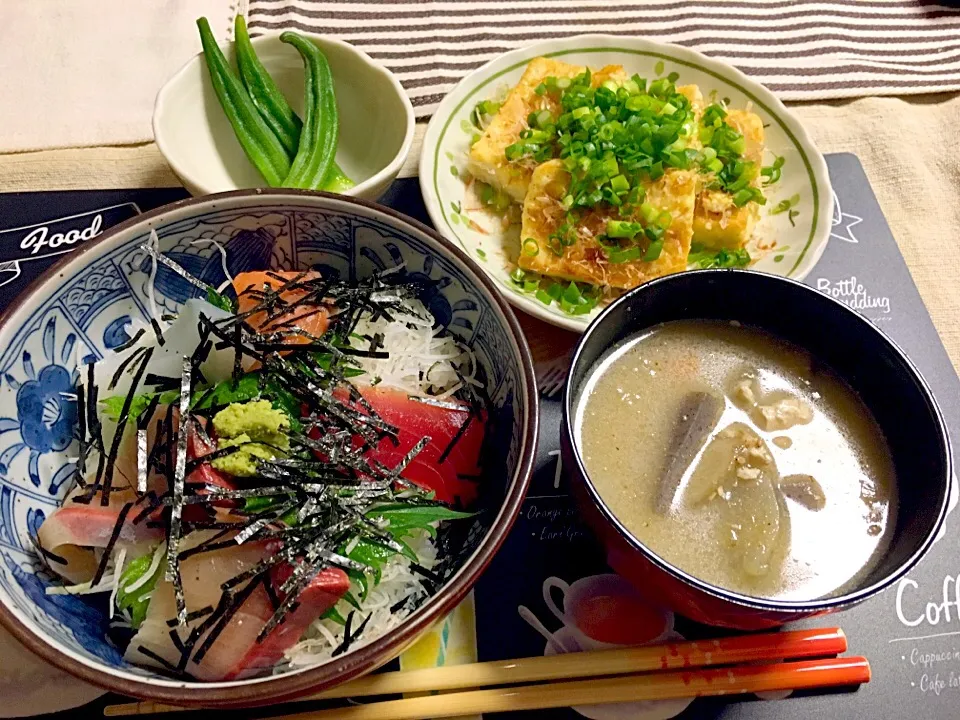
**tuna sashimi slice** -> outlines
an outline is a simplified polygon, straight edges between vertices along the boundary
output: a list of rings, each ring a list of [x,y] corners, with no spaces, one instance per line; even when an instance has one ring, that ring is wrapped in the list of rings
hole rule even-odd
[[[430,441],[416,456],[403,472],[401,476],[424,488],[435,491],[437,500],[447,503],[467,507],[476,500],[478,491],[476,479],[480,472],[480,458],[486,415],[471,417],[470,406],[455,400],[444,400],[446,404],[455,403],[463,408],[455,410],[411,399],[404,391],[380,386],[358,388],[363,397],[383,420],[399,429],[398,445],[389,438],[382,439],[370,455],[389,468],[395,467],[422,438],[429,437]],[[441,457],[469,419],[469,423],[441,463]]]

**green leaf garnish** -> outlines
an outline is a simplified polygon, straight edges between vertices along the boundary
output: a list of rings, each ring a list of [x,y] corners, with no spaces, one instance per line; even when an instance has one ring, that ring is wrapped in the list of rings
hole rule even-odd
[[[218,308],[230,313],[235,313],[236,309],[234,301],[230,298],[217,291],[217,290],[211,287],[208,289],[206,298],[208,302]]]
[[[116,598],[116,608],[121,611],[126,610],[130,616],[132,625],[135,629],[140,627],[144,621],[149,607],[150,598],[140,599],[154,590],[164,570],[164,562],[159,563],[150,579],[143,585],[128,593],[125,589],[142,578],[149,570],[153,560],[154,552],[150,552],[135,559],[123,570],[119,582],[119,588]]]
[[[132,398],[127,423],[135,426],[139,417],[149,405],[152,400],[156,395],[160,395],[159,404],[166,405],[172,403],[181,395],[178,390],[173,390],[160,393],[152,392],[137,394]],[[127,396],[111,396],[99,400],[105,415],[114,421],[118,421]]]
[[[367,517],[388,520],[387,530],[396,537],[406,534],[415,529],[431,530],[435,522],[446,520],[462,519],[472,517],[473,513],[458,511],[442,505],[420,505],[391,504],[378,506],[366,512]]]

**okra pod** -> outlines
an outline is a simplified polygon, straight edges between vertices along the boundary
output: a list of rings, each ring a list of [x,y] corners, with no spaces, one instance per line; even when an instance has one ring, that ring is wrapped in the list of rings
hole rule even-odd
[[[290,171],[290,160],[281,142],[263,119],[240,81],[234,74],[216,41],[206,18],[202,17],[197,20],[205,59],[213,86],[224,112],[232,126],[237,138],[249,159],[261,174],[269,186],[276,187],[281,185]]]

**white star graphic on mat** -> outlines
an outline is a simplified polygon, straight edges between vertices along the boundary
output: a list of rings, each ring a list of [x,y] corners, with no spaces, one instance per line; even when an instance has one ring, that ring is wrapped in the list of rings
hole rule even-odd
[[[834,205],[834,209],[832,221],[833,229],[842,226],[843,235],[832,230],[830,236],[842,241],[854,244],[860,243],[853,231],[854,227],[864,221],[861,217],[842,212],[838,197],[833,193]]]

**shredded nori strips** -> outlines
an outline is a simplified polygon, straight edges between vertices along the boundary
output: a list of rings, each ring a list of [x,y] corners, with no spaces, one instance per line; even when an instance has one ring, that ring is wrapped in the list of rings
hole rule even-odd
[[[107,545],[102,555],[96,571],[91,581],[91,586],[96,586],[101,580],[110,561],[113,550],[125,524],[127,516],[134,505],[133,503],[126,503],[121,509],[112,531]]]
[[[140,328],[135,334],[126,341],[112,349],[116,352],[121,352],[134,346],[146,332],[144,328]]]
[[[153,354],[153,348],[149,348],[142,356],[141,362],[134,376],[131,386],[125,399],[119,416],[117,429],[115,430],[105,470],[105,475],[102,484],[101,506],[109,505],[114,471],[117,455],[124,431],[124,427],[128,421],[130,409],[141,379]],[[99,480],[99,467],[98,469],[98,482]]]
[[[376,412],[347,377],[361,366],[356,357],[385,358],[390,356],[381,333],[366,337],[366,350],[349,345],[361,317],[390,319],[425,291],[422,283],[408,282],[394,269],[355,283],[326,279],[304,272],[289,280],[275,275],[280,285],[249,288],[242,293],[255,304],[246,311],[215,320],[200,312],[198,319],[199,340],[193,354],[184,358],[180,379],[147,374],[144,383],[160,390],[179,389],[179,398],[156,423],[150,448],[147,431],[159,407],[159,392],[136,420],[138,500],[124,507],[98,575],[100,579],[125,522],[165,528],[167,538],[165,578],[172,585],[177,611],[167,623],[180,662],[173,664],[141,646],[140,651],[174,673],[183,674],[190,663],[200,663],[247,599],[262,586],[274,613],[260,630],[258,641],[267,638],[302,601],[304,592],[325,569],[341,568],[353,578],[377,575],[378,569],[348,557],[359,539],[407,556],[429,593],[442,579],[413,561],[413,551],[390,533],[389,523],[375,512],[381,504],[440,505],[403,475],[410,463],[431,441],[424,436],[391,468],[370,455],[385,440],[398,445],[400,431]],[[205,441],[212,417],[229,403],[230,390],[216,396],[217,407],[205,407],[214,397],[215,383],[195,393],[206,382],[199,370],[213,349],[233,349],[233,388],[243,375],[245,359],[259,366],[258,393],[290,416],[289,449],[273,448],[274,459],[256,459],[257,478],[235,478],[236,488],[219,487],[207,476],[192,475],[209,462],[242,451],[242,445],[215,449],[203,456],[187,457],[193,432]],[[194,555],[225,550],[243,543],[264,543],[270,549],[261,561],[223,582],[216,607],[187,608],[180,564]],[[97,393],[92,366],[78,402],[81,464],[92,449],[100,450],[96,481],[81,495],[89,501],[99,493],[108,494],[120,436],[152,350],[137,350],[118,371],[116,383],[139,360],[140,364],[109,453],[105,452],[96,410]],[[444,461],[472,421],[484,411],[482,395],[463,379],[457,400],[412,399],[468,415],[442,456]],[[369,613],[358,626],[351,611],[337,655],[346,652],[368,626]],[[296,326],[299,321],[322,313],[330,318],[329,330],[320,338]],[[145,246],[144,251],[198,288],[208,288],[170,259]],[[181,550],[181,542],[192,530],[216,530],[198,544]],[[166,482],[168,491],[146,489],[151,475]],[[285,574],[285,581],[274,586],[278,566]],[[394,605],[395,612],[408,605],[407,599]],[[188,482],[189,477],[204,477],[204,482]]]
[[[207,616],[214,612],[214,608],[210,605],[195,611],[191,611],[187,616],[187,622],[193,622]],[[167,621],[167,627],[174,628],[179,625],[178,620],[175,618]]]
[[[179,545],[181,538],[181,522],[183,506],[184,483],[186,472],[188,433],[192,422],[188,416],[189,404],[193,378],[193,364],[191,358],[184,358],[179,401],[179,426],[177,436],[177,456],[173,475],[172,492],[173,500],[167,549],[167,568],[165,576],[166,581],[173,582],[179,623],[184,626],[188,612],[186,606],[181,576],[179,570]]]
[[[372,612],[366,616],[356,631],[351,631],[352,621],[356,611],[351,611],[348,615],[345,626],[343,640],[339,646],[332,651],[332,656],[337,656],[346,652],[350,646],[363,632],[372,615]]]
[[[146,348],[138,348],[122,361],[116,370],[108,385],[107,390],[113,390],[121,378],[123,374],[133,362],[137,360],[146,352]]]

